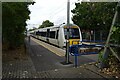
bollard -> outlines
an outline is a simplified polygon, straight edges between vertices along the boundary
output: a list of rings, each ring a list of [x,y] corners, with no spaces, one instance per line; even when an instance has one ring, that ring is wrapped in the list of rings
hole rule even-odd
[[[75,68],[77,68],[77,63],[78,63],[77,59],[77,55],[75,55]]]
[[[79,56],[78,51],[78,46],[75,46],[75,52],[74,50],[75,54],[74,52],[75,60],[75,68],[77,68],[78,63],[77,56]]]

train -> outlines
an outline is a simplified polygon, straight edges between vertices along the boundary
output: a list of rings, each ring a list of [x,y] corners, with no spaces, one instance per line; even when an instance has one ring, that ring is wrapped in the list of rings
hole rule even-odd
[[[67,35],[68,33],[69,35],[69,45],[78,44],[80,44],[81,40],[82,42],[82,37],[80,27],[76,26],[78,25],[73,24],[69,24],[69,34],[67,30],[68,28],[67,29],[67,24],[61,24],[63,25],[49,27],[43,28],[42,28],[35,30],[29,32],[31,36],[32,36],[46,42],[50,43],[59,47],[62,48],[66,47]]]

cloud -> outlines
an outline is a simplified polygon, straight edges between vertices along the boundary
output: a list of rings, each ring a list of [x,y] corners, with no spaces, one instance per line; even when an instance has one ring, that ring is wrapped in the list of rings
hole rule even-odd
[[[30,16],[30,20],[26,21],[27,25],[28,24],[27,28],[37,27],[42,24],[43,21],[48,20],[49,20],[55,24],[59,25],[60,24],[64,22],[66,22],[67,18],[67,0],[35,0],[36,3],[34,5],[30,5],[29,8],[29,9],[31,12]],[[77,0],[71,0],[71,10],[75,7],[74,4]],[[71,14],[70,14],[71,16],[73,15]]]

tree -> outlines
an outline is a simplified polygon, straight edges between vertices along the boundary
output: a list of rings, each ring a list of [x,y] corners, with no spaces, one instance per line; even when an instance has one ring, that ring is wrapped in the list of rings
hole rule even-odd
[[[116,21],[116,23],[113,30],[112,38],[112,42],[116,44],[120,45],[120,2],[118,8],[117,6],[118,15]],[[120,57],[119,51],[120,53],[120,46],[119,48],[118,46],[117,51]]]
[[[32,31],[37,29],[38,28],[34,27],[33,28],[28,30],[28,31]]]
[[[39,26],[39,28],[43,28],[47,27],[54,26],[54,24],[48,20],[45,21],[44,22],[43,20],[42,25]]]
[[[84,30],[82,29],[87,30],[91,30],[98,31],[98,30],[103,32],[107,34],[109,31],[112,21],[115,11],[115,8],[117,3],[109,3],[111,2],[107,3],[103,2],[105,3],[100,2],[102,3],[98,3],[92,2],[94,3],[90,2],[92,3],[86,2],[88,3],[80,3],[82,4],[78,3],[75,3],[76,6],[75,9],[74,8],[71,12],[73,13],[72,21],[79,26],[80,26],[81,29]]]
[[[29,17],[30,12],[28,8],[28,5],[33,4],[30,2],[31,3],[26,3],[18,2],[20,3],[16,2],[11,2],[9,3],[3,3],[2,6],[2,23],[3,27],[2,29],[3,33],[2,40],[3,38],[2,42],[3,40],[3,45],[6,44],[8,45],[8,48],[15,48],[19,46],[24,43],[24,33],[26,29],[26,20],[30,18]]]

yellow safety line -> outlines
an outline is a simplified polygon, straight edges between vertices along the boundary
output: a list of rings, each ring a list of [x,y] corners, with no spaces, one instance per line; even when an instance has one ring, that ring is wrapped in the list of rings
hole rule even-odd
[[[42,41],[40,44],[40,41],[36,39],[32,38],[31,37],[32,40],[45,48],[54,53],[57,55],[63,57],[61,56],[66,56],[64,54],[57,51],[56,50],[55,48],[54,50],[47,46],[46,47]],[[42,43],[43,43],[43,44],[42,45]],[[48,44],[47,43],[47,45],[48,45]]]

